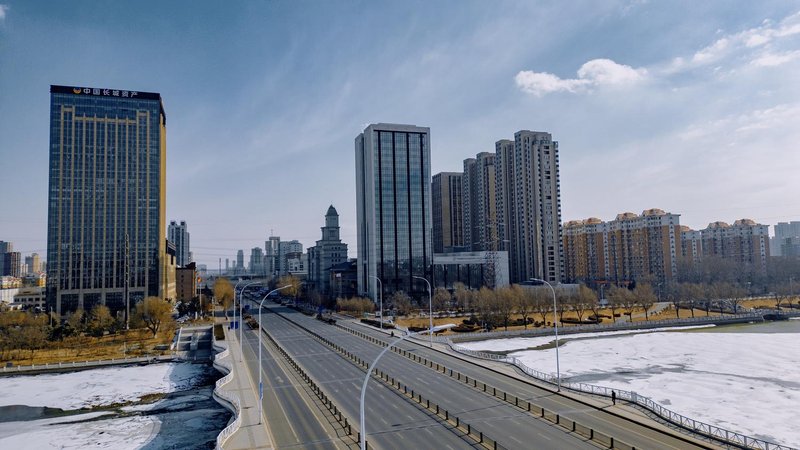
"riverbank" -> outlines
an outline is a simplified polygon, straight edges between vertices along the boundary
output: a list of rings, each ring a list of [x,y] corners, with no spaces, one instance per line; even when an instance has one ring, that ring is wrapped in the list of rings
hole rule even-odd
[[[220,374],[208,364],[164,363],[143,366],[128,366],[87,370],[79,372],[6,377],[0,379],[0,448],[68,448],[149,449],[172,448],[181,449],[214,448],[217,434],[225,427],[231,413],[212,398],[213,384]]]

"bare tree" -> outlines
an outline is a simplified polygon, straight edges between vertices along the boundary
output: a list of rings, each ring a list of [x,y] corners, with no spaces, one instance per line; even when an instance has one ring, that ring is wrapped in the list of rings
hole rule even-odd
[[[543,289],[533,289],[531,293],[533,300],[533,308],[536,313],[541,317],[543,324],[547,322],[547,316],[552,310],[552,302],[550,296],[545,293]]]
[[[396,291],[392,296],[392,302],[399,315],[403,316],[408,315],[411,309],[411,298],[405,292],[401,291]]]
[[[458,282],[454,284],[454,295],[459,306],[465,313],[469,311],[470,303],[474,296],[472,291],[468,289],[463,283]]]
[[[633,292],[634,301],[644,310],[646,320],[649,320],[648,313],[649,309],[653,307],[657,299],[651,284],[643,283],[638,283]]]
[[[155,338],[160,329],[164,328],[174,321],[172,319],[173,306],[168,302],[157,297],[146,297],[143,301],[136,304],[134,319],[134,323],[140,323],[150,330]]]
[[[484,287],[480,289],[477,295],[476,302],[476,308],[478,313],[478,317],[481,321],[485,329],[490,330],[496,326],[496,319],[497,311],[496,296],[494,291]]]
[[[516,292],[510,287],[505,287],[495,290],[495,301],[499,318],[502,322],[507,332],[508,329],[509,322],[516,309],[517,302],[516,297]]]
[[[615,311],[618,309],[625,309],[627,305],[631,304],[632,295],[628,289],[624,287],[612,286],[607,293],[607,297],[609,301],[609,306],[612,311],[612,316],[616,322],[616,315]]]
[[[233,305],[234,299],[234,287],[227,278],[218,278],[214,284],[213,290],[215,299],[223,308],[226,318],[228,313],[227,310]]]
[[[302,285],[301,281],[296,275],[289,274],[279,278],[278,283],[279,287],[288,286],[290,287],[281,290],[283,294],[289,297],[296,298],[301,295]]]
[[[597,294],[592,289],[582,283],[578,289],[573,305],[573,309],[578,317],[579,322],[583,322],[583,316],[586,311],[591,310],[597,317],[597,309],[598,305]]]
[[[433,309],[436,311],[442,311],[448,309],[450,305],[451,301],[451,295],[447,289],[440,287],[435,289],[432,299],[433,305]]]
[[[526,330],[530,318],[536,310],[535,305],[535,301],[533,293],[529,290],[515,284],[511,286],[515,293],[515,298],[517,303],[516,310],[520,314],[524,323],[524,327]]]

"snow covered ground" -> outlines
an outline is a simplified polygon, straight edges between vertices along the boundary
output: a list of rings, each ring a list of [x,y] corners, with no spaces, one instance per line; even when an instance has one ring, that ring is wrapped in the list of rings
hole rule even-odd
[[[161,363],[144,366],[113,367],[68,373],[30,376],[0,377],[0,448],[72,448],[122,449],[199,448],[214,440],[217,434],[227,423],[230,413],[212,399],[209,376],[220,375],[207,366],[180,363],[176,364]],[[34,412],[41,406],[71,410],[86,408],[88,412],[56,417],[46,416],[28,420],[15,420],[10,405],[27,405]],[[149,394],[169,394],[153,403],[136,403]],[[91,411],[95,407],[124,404],[131,405]]]
[[[144,394],[165,393],[183,390],[195,385],[205,376],[203,366],[188,364],[151,364],[142,366],[132,366],[96,369],[64,373],[0,378],[0,406],[11,405],[45,406],[68,410],[138,401]]]
[[[786,445],[800,447],[800,364],[800,336],[795,327],[785,328],[791,332],[708,332],[704,330],[689,332],[647,332],[597,336],[597,333],[564,336],[559,350],[561,373],[564,379],[632,391],[650,398],[679,414],[724,428]],[[515,349],[531,349],[554,340],[546,337],[505,339],[466,343],[462,345],[473,350],[509,351]],[[518,358],[528,367],[551,374],[556,372],[555,350],[551,348],[544,350],[522,350],[508,354]]]

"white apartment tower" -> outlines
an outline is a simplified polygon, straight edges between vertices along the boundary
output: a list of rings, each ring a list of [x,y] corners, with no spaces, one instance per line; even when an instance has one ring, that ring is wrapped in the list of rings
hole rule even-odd
[[[505,244],[509,252],[511,282],[520,282],[535,278],[557,283],[562,281],[564,271],[560,195],[558,144],[549,133],[523,130],[515,133],[514,141],[504,140],[496,142],[496,200],[499,235],[499,240]]]

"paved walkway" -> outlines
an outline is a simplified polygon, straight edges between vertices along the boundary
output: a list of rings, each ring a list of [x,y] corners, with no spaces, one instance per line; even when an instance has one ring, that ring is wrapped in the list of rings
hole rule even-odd
[[[238,340],[238,334],[227,330],[227,326],[225,330],[226,337],[225,344],[230,350],[230,361],[232,365],[233,379],[221,389],[235,394],[239,396],[242,408],[242,422],[239,430],[229,437],[222,447],[226,450],[257,449],[275,449],[267,422],[262,418],[259,425],[259,416],[257,386],[253,382],[245,364],[240,357],[240,348]],[[224,344],[218,341],[217,345]],[[227,322],[222,322],[226,326]]]

